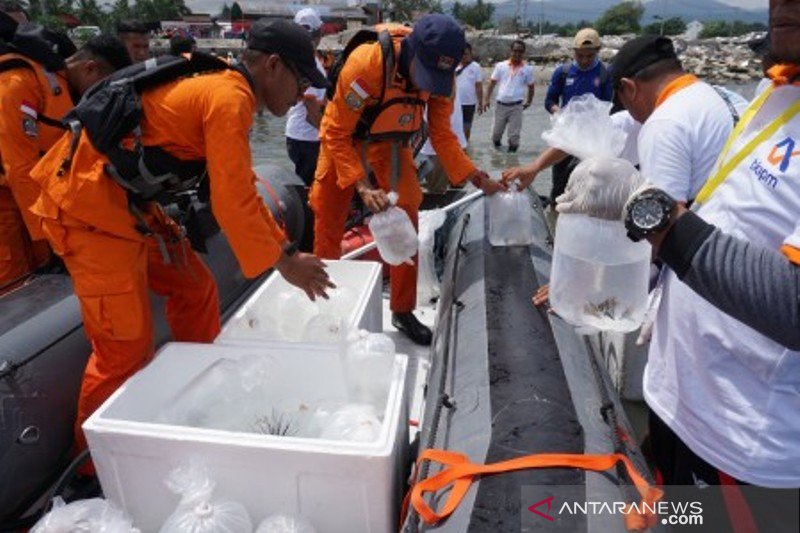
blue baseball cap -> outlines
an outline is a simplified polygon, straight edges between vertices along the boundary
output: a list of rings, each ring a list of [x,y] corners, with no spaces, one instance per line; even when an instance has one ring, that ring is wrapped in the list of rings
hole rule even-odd
[[[453,91],[454,77],[454,72],[463,54],[466,44],[464,31],[452,17],[441,14],[430,14],[423,17],[414,25],[412,34],[407,38],[414,56],[412,62],[411,74],[414,85],[421,90],[429,92],[434,95],[451,96]]]

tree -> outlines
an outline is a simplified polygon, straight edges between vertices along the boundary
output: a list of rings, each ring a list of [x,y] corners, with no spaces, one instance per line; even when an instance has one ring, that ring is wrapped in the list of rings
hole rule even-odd
[[[218,20],[228,21],[232,20],[232,11],[231,7],[229,7],[227,3],[224,3],[217,17]]]
[[[186,6],[184,0],[137,0],[133,10],[137,18],[145,22],[156,22],[164,20],[175,20],[180,19],[184,15],[190,14],[191,10]]]
[[[640,22],[645,10],[644,6],[639,1],[624,1],[606,10],[597,21],[594,27],[601,35],[617,35],[629,33],[638,33],[640,30]]]
[[[75,8],[75,16],[81,21],[82,25],[101,26],[105,26],[107,16],[102,10],[96,0],[77,0]]]
[[[441,12],[441,4],[440,0],[392,0],[389,11],[392,15],[392,20],[396,22],[409,22],[414,20],[415,16],[425,13],[434,12]]]
[[[732,22],[718,20],[704,23],[704,27],[700,34],[700,38],[708,38],[734,36],[740,36],[751,32],[762,31],[766,31],[767,27],[762,23],[758,22],[750,23],[746,23],[740,20],[736,20]]]
[[[494,4],[489,3],[482,0],[477,0],[475,4],[467,6],[457,1],[453,6],[451,13],[458,20],[477,29],[484,29],[491,27],[491,23],[495,8]]]
[[[643,27],[642,34],[649,35],[666,35],[671,36],[683,34],[687,28],[685,21],[680,17],[674,17],[662,20],[660,17],[656,16],[655,21]]]

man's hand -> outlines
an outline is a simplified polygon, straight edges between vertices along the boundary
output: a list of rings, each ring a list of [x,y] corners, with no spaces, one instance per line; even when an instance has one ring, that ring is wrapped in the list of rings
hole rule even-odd
[[[468,180],[485,193],[485,195],[490,196],[496,193],[507,189],[506,184],[501,181],[493,181],[486,172],[480,170],[476,170],[467,177]]]
[[[617,158],[597,158],[584,161],[575,168],[566,187],[565,192],[556,199],[557,204],[556,209],[559,213],[583,214],[597,218],[613,220],[623,220],[624,208],[629,198],[642,182],[640,174],[630,162]]]
[[[528,101],[523,104],[523,110],[524,110],[528,109],[531,105],[531,103],[532,102]]]
[[[550,107],[549,112],[553,115],[558,114],[561,109],[559,105],[555,104],[554,104]]]
[[[313,302],[319,296],[328,299],[326,289],[337,287],[330,280],[324,263],[314,255],[300,252],[291,255],[283,254],[275,266],[285,280],[304,291]]]
[[[324,101],[319,100],[312,95],[305,95],[303,101],[306,111],[306,121],[315,128],[319,129],[324,109]]]
[[[373,213],[379,213],[387,209],[391,205],[387,193],[380,189],[372,189],[363,185],[357,189],[366,207]]]
[[[539,171],[535,165],[531,164],[526,166],[514,167],[507,169],[502,172],[502,181],[507,185],[515,181],[519,182],[518,189],[523,190],[531,185],[537,176]]]
[[[533,294],[532,301],[533,305],[537,307],[543,306],[543,305],[549,308],[549,284],[547,284],[539,287],[534,295]]]
[[[487,100],[481,105],[480,113],[482,114],[484,112],[488,111],[490,108],[490,102],[491,101]]]

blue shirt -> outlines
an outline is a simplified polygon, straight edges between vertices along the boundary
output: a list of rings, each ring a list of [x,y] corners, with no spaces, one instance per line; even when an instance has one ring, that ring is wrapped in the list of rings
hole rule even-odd
[[[582,70],[573,62],[568,65],[559,65],[554,71],[545,100],[545,108],[549,113],[552,105],[558,105],[563,108],[574,97],[589,93],[593,93],[599,100],[611,101],[613,96],[613,89],[611,76],[607,71],[604,76],[601,71],[606,68],[598,59],[595,65],[587,70]],[[568,69],[566,77],[562,73],[564,68]]]

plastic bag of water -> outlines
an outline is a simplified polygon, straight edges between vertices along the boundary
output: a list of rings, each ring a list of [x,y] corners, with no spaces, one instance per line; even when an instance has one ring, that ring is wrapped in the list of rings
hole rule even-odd
[[[388,196],[393,206],[382,212],[372,216],[368,225],[373,236],[382,260],[391,265],[399,265],[404,263],[413,264],[413,258],[418,250],[418,240],[416,231],[406,212],[395,206],[397,199],[397,193],[391,192]]]
[[[321,424],[323,428],[320,438],[334,440],[345,440],[355,442],[371,442],[380,438],[381,424],[374,405],[362,404],[347,404],[329,415]]]
[[[39,520],[31,530],[31,533],[139,533],[138,529],[134,528],[129,517],[112,503],[100,498],[75,501],[67,505],[61,497],[55,497],[52,510]]]
[[[440,209],[419,212],[419,253],[417,287],[417,296],[420,301],[432,301],[439,296],[439,280],[436,274],[434,252],[435,236],[436,232],[444,223],[446,219],[446,213]]]
[[[350,397],[355,401],[374,405],[377,409],[381,410],[385,407],[391,380],[391,374],[394,362],[395,348],[394,342],[387,335],[361,331],[351,335],[345,351],[345,371],[350,391]]]
[[[297,516],[280,514],[276,514],[266,517],[260,524],[254,533],[316,533],[316,530],[310,522],[301,516]]]
[[[516,183],[512,183],[507,191],[497,193],[488,198],[489,204],[489,241],[494,246],[527,246],[533,242],[532,209],[529,202],[527,193],[518,191]]]
[[[252,533],[253,525],[248,513],[242,504],[229,500],[212,498],[215,484],[204,467],[197,462],[193,462],[175,469],[170,473],[165,482],[169,489],[180,496],[180,501],[176,509],[167,519],[161,528],[159,533]]]

